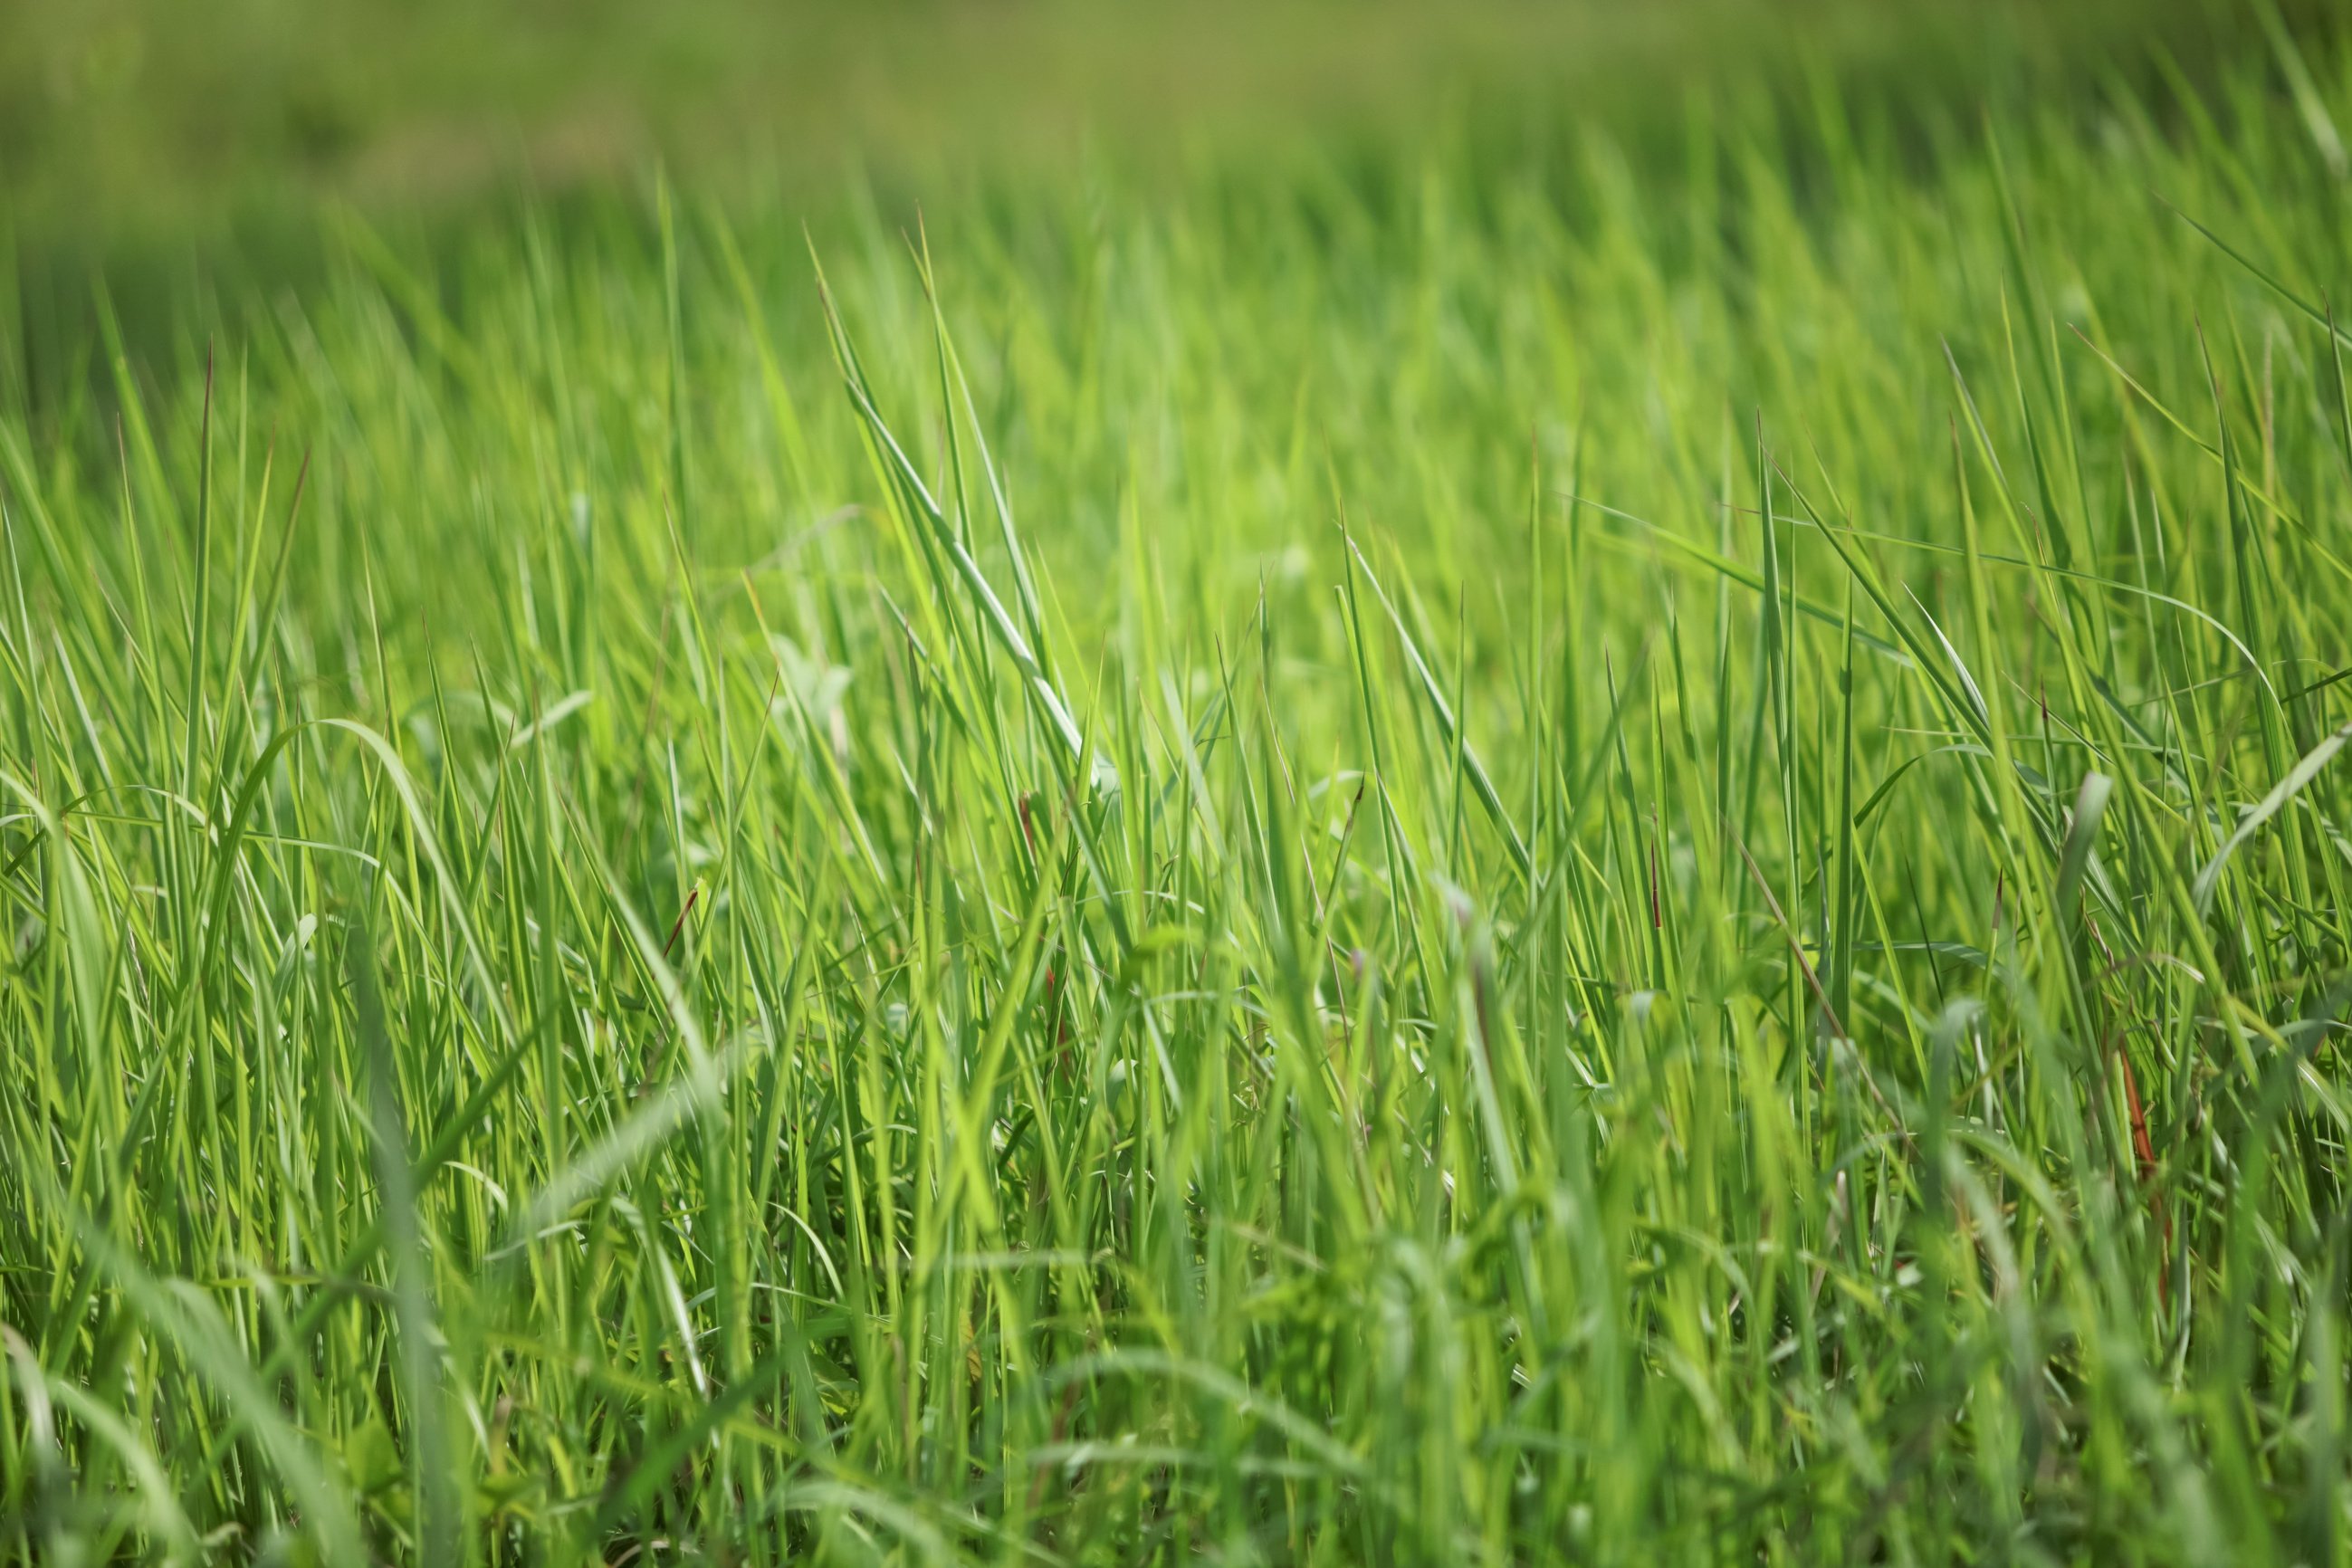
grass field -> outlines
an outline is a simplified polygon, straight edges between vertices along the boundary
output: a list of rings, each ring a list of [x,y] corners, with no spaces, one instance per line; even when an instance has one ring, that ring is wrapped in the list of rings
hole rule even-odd
[[[2347,1563],[2352,967],[2352,335],[2330,313],[2352,282],[2352,37],[2260,8],[2198,54],[2105,40],[2054,89],[1913,97],[1823,69],[1676,95],[1652,120],[1429,130],[1143,171],[1110,151],[1002,178],[841,180],[820,202],[685,176],[412,219],[322,201],[302,269],[212,260],[173,273],[139,328],[26,216],[24,286],[0,292],[0,1547],[16,1563]]]

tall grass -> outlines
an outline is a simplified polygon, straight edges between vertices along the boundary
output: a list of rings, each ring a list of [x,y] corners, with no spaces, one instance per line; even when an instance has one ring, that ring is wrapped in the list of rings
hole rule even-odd
[[[1403,163],[1202,176],[1172,203],[1097,176],[1027,200],[866,216],[808,250],[791,215],[757,205],[520,216],[429,260],[346,220],[331,279],[294,294],[206,293],[165,351],[133,354],[100,296],[70,375],[0,380],[0,886],[3,889],[0,1536],[15,1561],[1875,1562],[2346,1562],[2347,858],[2352,403],[2330,296],[2352,273],[2344,168],[2352,54],[2278,37],[2194,88],[1970,121],[1899,120],[1820,91],[1791,119],[1695,116],[1671,172],[1586,140],[1566,164],[1442,144]]]

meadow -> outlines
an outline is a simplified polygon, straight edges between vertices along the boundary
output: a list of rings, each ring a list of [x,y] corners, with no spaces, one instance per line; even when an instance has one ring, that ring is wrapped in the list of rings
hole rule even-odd
[[[2259,6],[2201,54],[2109,38],[2050,91],[1982,82],[1938,98],[1825,68],[1663,97],[1649,119],[1437,115],[1412,134],[1135,161],[1096,149],[1034,175],[840,178],[822,201],[656,175],[424,223],[320,202],[299,266],[215,258],[172,273],[136,316],[27,226],[0,323],[0,1551],[11,1563],[2347,1563],[2351,777],[2352,333],[2334,314],[2352,269],[2352,36]]]

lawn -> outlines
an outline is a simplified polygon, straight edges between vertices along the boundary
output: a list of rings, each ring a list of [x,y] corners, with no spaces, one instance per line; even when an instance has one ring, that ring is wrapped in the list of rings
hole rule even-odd
[[[422,29],[387,54],[474,61],[327,123],[235,97],[194,153],[163,82],[242,80],[161,24],[110,32],[25,3],[2,81],[53,82],[0,138],[0,1554],[27,1563],[2352,1563],[2346,1334],[2352,1330],[2352,31],[2259,5],[2021,13],[1685,7],[1645,42],[1486,5],[1439,49],[1407,25],[1341,55],[1272,44],[1228,93],[1079,68],[1091,93],[969,79],[931,24],[1132,62],[1160,44],[1039,10],[890,12],[857,68],[796,66],[903,135],[754,103],[762,24],[722,12],[685,58],[747,58],[702,104],[673,81],[574,163],[545,160],[628,67],[627,33],[593,34],[513,110],[521,161],[410,180],[522,45]],[[367,56],[358,22],[289,43],[272,82]],[[712,150],[739,108],[748,142],[834,126],[804,156]]]

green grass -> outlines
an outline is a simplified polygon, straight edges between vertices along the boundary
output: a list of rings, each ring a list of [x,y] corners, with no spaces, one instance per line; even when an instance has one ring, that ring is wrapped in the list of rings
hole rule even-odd
[[[1952,95],[2074,61],[2115,40],[2165,37],[2192,60],[2210,30],[2247,30],[2218,0],[1676,0],[1627,6],[1580,0],[1357,0],[1339,26],[1328,0],[1199,0],[1179,6],[1039,0],[890,0],[850,8],[816,0],[0,0],[0,174],[19,223],[39,231],[184,250],[187,235],[233,232],[324,193],[380,205],[463,211],[503,184],[551,193],[598,186],[666,159],[704,186],[830,188],[846,160],[875,171],[1013,165],[1066,174],[1083,142],[1154,157],[1213,147],[1259,156],[1271,144],[1349,134],[1409,135],[1468,102],[1488,116],[1556,118],[1562,104],[1621,123],[1675,112],[1682,89],[1800,68],[1898,77],[1909,96]]]
[[[1811,84],[1690,110],[1663,159],[1595,132],[1195,169],[1174,189],[1096,161],[1072,179],[955,188],[928,211],[862,186],[807,241],[789,202],[612,199],[477,222],[429,252],[338,216],[324,275],[294,289],[204,272],[154,340],[34,300],[0,314],[0,1546],[15,1562],[315,1562],[2347,1563],[2346,1428],[2352,825],[2352,396],[2328,302],[2352,278],[2352,47],[2252,30],[2238,53],[1980,117]]]

